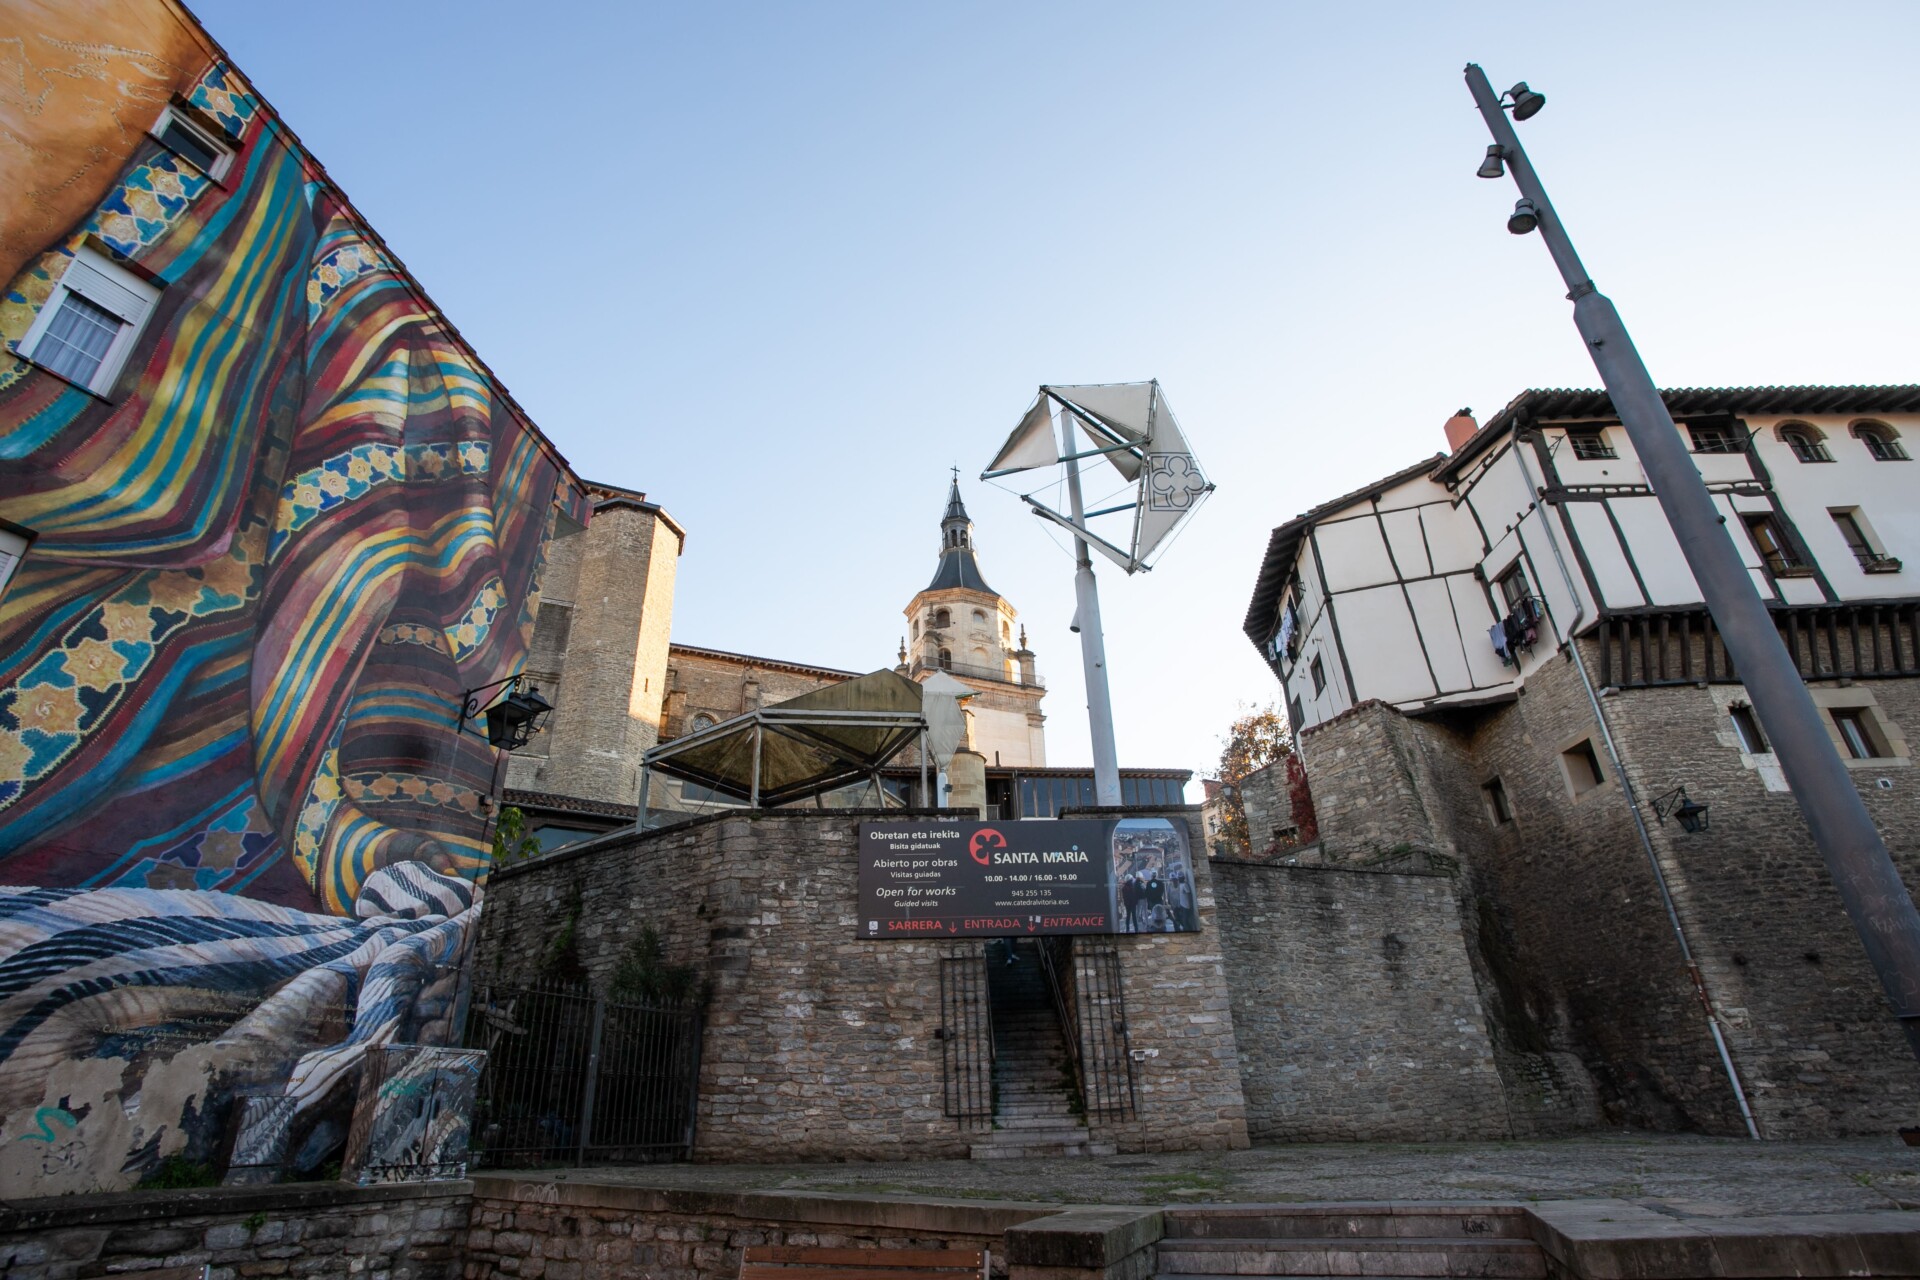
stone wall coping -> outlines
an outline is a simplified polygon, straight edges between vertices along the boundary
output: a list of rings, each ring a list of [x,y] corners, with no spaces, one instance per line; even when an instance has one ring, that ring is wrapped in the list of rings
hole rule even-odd
[[[782,819],[816,822],[820,821],[875,820],[978,821],[977,810],[958,808],[866,809],[848,808],[821,810],[779,810],[727,809],[666,826],[637,831],[630,827],[617,828],[591,840],[575,843],[522,861],[490,869],[487,880],[493,883],[588,856],[638,847],[668,837],[677,837],[702,828],[734,820],[757,822]]]
[[[1683,1277],[1920,1276],[1920,1212],[1894,1210],[1817,1214],[1779,1214],[1732,1218],[1671,1218],[1623,1200],[1594,1199],[1528,1204],[1534,1240],[1570,1274],[1592,1280],[1679,1280]]]
[[[1158,1208],[1098,1206],[1073,1206],[1045,1218],[1014,1226],[1005,1232],[1008,1265],[1103,1270],[1158,1242],[1164,1234],[1164,1216]]]
[[[1292,863],[1279,863],[1237,858],[1215,857],[1209,859],[1215,865],[1227,865],[1279,872],[1326,872],[1433,879],[1450,879],[1441,871],[1396,869],[1358,864]]]
[[[118,1192],[13,1200],[0,1207],[0,1233],[49,1230],[155,1220],[200,1217],[221,1217],[256,1212],[311,1213],[330,1209],[436,1198],[467,1198],[476,1184],[466,1179],[432,1182],[390,1183],[362,1186],[340,1182],[303,1183]]]
[[[639,1213],[656,1212],[725,1216],[751,1220],[893,1228],[913,1234],[997,1237],[1020,1224],[1062,1212],[1060,1204],[993,1200],[948,1201],[932,1198],[767,1190],[730,1191],[656,1187],[570,1176],[566,1178],[523,1178],[483,1175],[474,1180],[474,1198],[557,1206],[572,1206]]]

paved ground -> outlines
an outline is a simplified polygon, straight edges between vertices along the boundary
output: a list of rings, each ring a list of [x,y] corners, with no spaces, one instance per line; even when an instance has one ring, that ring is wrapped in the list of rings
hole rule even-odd
[[[659,1186],[737,1190],[776,1189],[1107,1204],[1393,1200],[1519,1201],[1617,1197],[1683,1217],[1920,1208],[1920,1150],[1889,1139],[1762,1143],[1726,1139],[1625,1135],[1545,1141],[1466,1144],[1267,1145],[1245,1151],[1080,1159],[781,1165],[661,1165],[552,1171],[525,1175]]]

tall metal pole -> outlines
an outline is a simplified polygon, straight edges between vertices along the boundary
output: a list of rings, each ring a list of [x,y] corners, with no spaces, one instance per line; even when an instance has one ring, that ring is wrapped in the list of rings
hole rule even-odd
[[[1567,286],[1577,328],[1666,515],[1823,859],[1913,1051],[1920,1057],[1920,916],[1853,782],[1725,526],[1725,521],[1681,440],[1675,424],[1610,300],[1595,290],[1481,67],[1468,63],[1464,78],[1522,195],[1535,206],[1537,226]]]
[[[1075,535],[1076,562],[1075,589],[1094,765],[1096,804],[1115,808],[1122,804],[1112,713],[1097,592],[1087,540]],[[1078,458],[1079,448],[1071,410],[1061,410],[1062,457],[1066,460],[1068,485],[1073,521],[1078,528],[1085,528],[1084,506]]]

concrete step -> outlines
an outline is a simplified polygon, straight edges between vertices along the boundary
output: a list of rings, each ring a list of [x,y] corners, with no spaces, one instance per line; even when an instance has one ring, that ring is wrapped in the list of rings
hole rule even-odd
[[[1377,1203],[1341,1204],[1214,1206],[1170,1211],[1165,1220],[1166,1237],[1173,1239],[1387,1238],[1398,1237],[1480,1239],[1531,1239],[1527,1218],[1517,1206],[1472,1204],[1403,1202],[1389,1206]]]
[[[1163,1240],[1158,1247],[1158,1272],[1161,1277],[1290,1277],[1332,1275],[1394,1277],[1475,1277],[1484,1280],[1542,1280],[1547,1274],[1546,1256],[1532,1240],[1494,1238],[1473,1240],[1450,1237],[1361,1237],[1222,1240]]]
[[[996,1127],[1001,1131],[1040,1130],[1051,1132],[1070,1131],[1075,1129],[1084,1134],[1085,1126],[1078,1118],[1063,1108],[1054,1113],[1008,1114],[1003,1110],[994,1116]]]
[[[976,1160],[1021,1159],[1082,1157],[1101,1157],[1115,1155],[1118,1149],[1114,1143],[1088,1141],[1083,1130],[1080,1139],[1072,1141],[1048,1142],[1044,1141],[976,1143],[970,1146],[970,1158]]]

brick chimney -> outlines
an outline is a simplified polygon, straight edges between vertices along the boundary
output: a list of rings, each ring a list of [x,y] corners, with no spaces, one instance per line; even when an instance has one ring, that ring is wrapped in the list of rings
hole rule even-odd
[[[1478,425],[1470,408],[1462,408],[1446,421],[1444,428],[1450,452],[1458,452],[1462,445],[1478,431]]]

